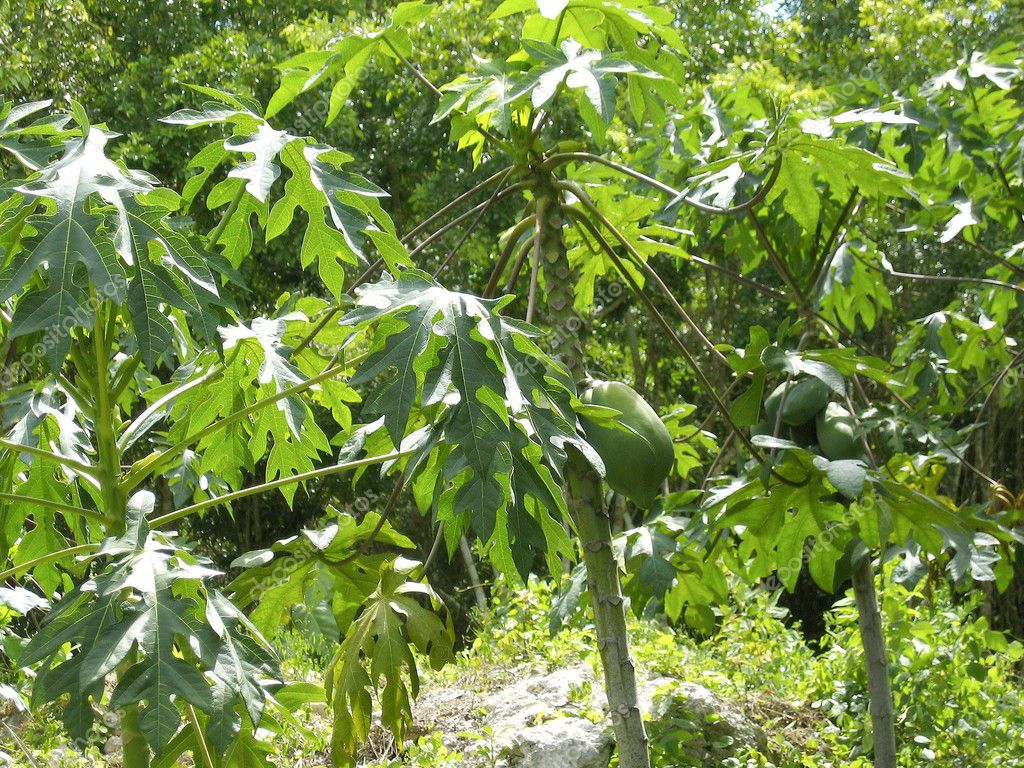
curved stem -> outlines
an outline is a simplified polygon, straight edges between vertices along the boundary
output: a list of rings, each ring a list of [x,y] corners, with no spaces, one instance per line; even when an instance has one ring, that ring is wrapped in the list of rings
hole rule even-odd
[[[118,446],[122,451],[131,446],[144,432],[147,422],[164,407],[183,394],[199,386],[207,383],[217,376],[223,373],[223,368],[218,365],[210,368],[207,372],[198,378],[185,383],[156,400],[126,428],[118,439]]]
[[[508,280],[504,289],[504,293],[513,293],[514,288],[524,265],[525,265],[533,246],[531,237],[523,242],[510,271]]]
[[[10,493],[0,492],[0,500],[10,502],[41,506],[46,508],[55,510],[67,514],[76,514],[84,516],[94,520],[102,521],[104,519],[102,514],[97,511],[58,502],[50,500]]]
[[[0,447],[17,453],[23,453],[48,459],[95,480],[97,472],[96,468],[47,450],[10,441],[0,438]]]
[[[410,449],[348,462],[344,462],[279,479],[208,499],[152,519],[150,523],[151,527],[158,528],[203,510],[253,495],[337,473],[343,471],[399,459],[414,454],[414,450]]]
[[[756,206],[765,198],[776,182],[781,169],[781,156],[775,162],[769,175],[755,194],[743,203],[728,207],[709,205],[693,198],[667,184],[634,169],[601,156],[586,152],[569,152],[554,154],[546,160],[545,167],[552,169],[562,164],[576,160],[583,160],[603,165],[674,197],[670,204],[681,202],[702,212],[717,215],[732,215],[745,212]]]
[[[509,233],[506,243],[493,269],[483,295],[486,299],[492,297],[502,273],[510,258],[522,235],[532,227],[534,223],[528,216],[516,224]]]
[[[99,549],[99,543],[91,543],[74,546],[54,552],[48,553],[32,560],[16,565],[0,572],[0,583],[41,566],[50,564],[66,558],[92,553]]]

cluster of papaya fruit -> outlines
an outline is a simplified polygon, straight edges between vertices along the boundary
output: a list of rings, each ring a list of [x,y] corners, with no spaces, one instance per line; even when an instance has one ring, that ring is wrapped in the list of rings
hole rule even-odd
[[[810,376],[785,382],[774,389],[764,401],[765,418],[752,428],[753,435],[770,435],[789,440],[803,447],[818,453],[833,461],[863,458],[862,444],[857,436],[855,417],[841,404],[831,400],[832,391],[829,386],[818,378]]]

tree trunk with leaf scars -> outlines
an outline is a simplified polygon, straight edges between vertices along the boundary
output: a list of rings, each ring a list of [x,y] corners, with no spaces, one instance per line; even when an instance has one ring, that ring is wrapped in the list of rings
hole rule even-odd
[[[858,610],[859,625],[864,651],[869,693],[869,703],[872,726],[875,768],[896,768],[897,760],[893,705],[888,666],[888,656],[882,626],[882,619],[874,582],[874,574],[870,555],[865,555],[854,569],[852,576],[855,599]]]
[[[624,602],[621,592],[618,566],[612,547],[610,519],[604,506],[601,478],[580,453],[570,447],[566,467],[568,505],[581,540],[596,633],[604,674],[607,699],[616,738],[620,768],[650,768],[647,734],[638,702],[635,669],[630,656]],[[584,376],[583,321],[573,310],[574,275],[567,258],[560,195],[553,187],[551,177],[541,177],[536,188],[536,258],[541,260],[546,280],[546,319],[552,333],[551,346],[554,357],[567,367],[571,375],[578,380]]]

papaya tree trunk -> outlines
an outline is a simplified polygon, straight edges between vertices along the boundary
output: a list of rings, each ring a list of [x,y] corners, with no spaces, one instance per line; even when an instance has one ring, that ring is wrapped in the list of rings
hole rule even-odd
[[[865,556],[853,571],[852,579],[859,620],[859,627],[865,656],[874,749],[874,764],[876,768],[897,768],[897,756],[894,721],[894,709],[889,677],[888,658],[882,626],[881,614],[874,584],[874,575],[870,556]]]
[[[621,592],[618,567],[612,547],[610,520],[604,507],[601,479],[580,453],[570,448],[565,472],[569,509],[581,539],[590,600],[604,676],[606,692],[621,768],[650,768],[648,741],[637,695],[635,670],[630,657],[624,602]],[[548,177],[539,179],[536,189],[537,251],[534,256],[544,267],[547,322],[551,330],[551,352],[578,381],[584,374],[583,321],[573,310],[574,276],[567,259],[560,198]]]
[[[93,396],[96,415],[98,482],[103,503],[104,528],[108,535],[122,535],[126,528],[126,500],[120,486],[121,455],[114,431],[115,407],[111,391],[110,362],[113,340],[110,325],[109,308],[101,303],[97,309],[95,325],[92,336],[96,373]],[[122,768],[150,768],[150,749],[139,723],[140,705],[131,705],[121,712]],[[119,680],[136,659],[133,652],[117,670]]]

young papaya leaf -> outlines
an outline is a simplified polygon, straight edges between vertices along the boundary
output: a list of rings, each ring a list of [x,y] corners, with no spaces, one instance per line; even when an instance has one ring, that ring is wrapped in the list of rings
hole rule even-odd
[[[332,752],[334,764],[343,768],[355,766],[358,745],[368,737],[373,715],[372,690],[380,690],[381,720],[401,742],[412,720],[411,699],[417,695],[420,685],[413,648],[428,657],[435,669],[453,659],[454,634],[450,622],[442,620],[435,612],[442,605],[428,586],[411,578],[409,571],[413,563],[405,561],[382,572],[378,586],[364,602],[359,616],[350,626],[328,669],[326,691],[334,713]],[[381,691],[378,686],[379,679],[385,681]]]
[[[421,0],[413,0],[395,4],[390,14],[380,26],[341,36],[330,48],[302,53],[279,65],[282,71],[281,84],[270,100],[266,116],[273,116],[299,96],[328,80],[336,80],[332,90],[326,124],[330,125],[340,113],[366,66],[374,56],[381,52],[388,56],[395,56],[392,46],[404,57],[412,54],[407,29],[429,18],[435,7]]]

